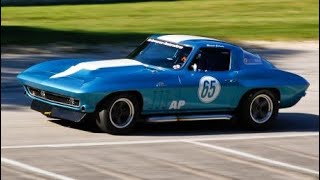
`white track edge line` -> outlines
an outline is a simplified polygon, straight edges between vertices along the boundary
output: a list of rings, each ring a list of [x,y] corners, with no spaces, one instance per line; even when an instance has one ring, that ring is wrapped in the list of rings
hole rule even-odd
[[[200,142],[192,141],[193,140],[188,140],[183,142],[194,144],[196,145],[205,147],[220,151],[228,153],[233,154],[251,159],[264,162],[270,164],[287,168],[300,171],[307,173],[314,174],[319,176],[319,171],[317,171],[310,169],[294,165],[278,161],[262,157],[248,153],[243,152],[232,149],[214,145]]]
[[[51,144],[29,145],[5,146],[1,146],[1,149],[12,149],[33,148],[52,148],[73,147],[98,146],[111,145],[122,145],[143,144],[165,143],[174,143],[178,142],[191,140],[194,141],[211,141],[232,140],[245,140],[258,139],[279,138],[295,137],[314,136],[319,136],[319,132],[313,132],[311,133],[287,134],[278,134],[274,135],[262,134],[257,134],[242,136],[241,135],[237,137],[231,136],[233,137],[219,137],[197,138],[192,138],[194,137],[189,138],[175,139],[145,140],[129,141],[107,142],[103,142],[81,143],[73,143]]]
[[[7,158],[1,157],[1,162],[4,163],[21,168],[27,170],[43,175],[48,176],[46,177],[51,177],[60,180],[75,180],[75,179],[61,175],[51,172],[45,170],[32,166],[26,164],[13,160]]]

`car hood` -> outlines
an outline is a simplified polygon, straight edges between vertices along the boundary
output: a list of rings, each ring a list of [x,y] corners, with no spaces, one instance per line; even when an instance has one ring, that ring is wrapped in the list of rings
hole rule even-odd
[[[117,75],[126,74],[128,75],[142,70],[149,69],[161,70],[162,68],[152,66],[144,64],[138,61],[130,59],[119,59],[101,60],[93,61],[91,60],[67,59],[60,60],[48,61],[31,67],[23,72],[27,73],[29,72],[36,73],[34,72],[43,73],[48,73],[48,78],[52,79],[56,79],[68,77],[84,80],[100,77],[104,77],[104,78]]]
[[[167,70],[163,68],[147,65],[132,59],[120,59],[100,60],[96,61],[90,60],[69,59],[59,60],[49,61],[32,66],[17,76],[18,78],[23,84],[32,86],[43,87],[47,86],[73,90],[73,91],[78,90],[82,87],[90,87],[95,86],[94,83],[106,84],[115,83],[124,85],[136,81],[142,82],[146,80],[146,78],[155,78],[157,73],[167,71]]]

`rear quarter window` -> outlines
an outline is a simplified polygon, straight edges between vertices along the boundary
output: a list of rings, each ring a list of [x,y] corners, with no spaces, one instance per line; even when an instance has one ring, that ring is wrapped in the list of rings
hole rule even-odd
[[[243,63],[247,65],[259,65],[263,64],[262,59],[259,55],[257,55],[250,53],[246,51],[243,51]]]

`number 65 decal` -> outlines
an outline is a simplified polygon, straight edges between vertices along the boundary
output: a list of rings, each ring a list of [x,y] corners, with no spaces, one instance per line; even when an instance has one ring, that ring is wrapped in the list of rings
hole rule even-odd
[[[198,91],[198,96],[201,102],[205,103],[209,103],[215,100],[219,94],[221,89],[220,83],[219,82],[216,78],[209,76],[205,76],[200,79]]]

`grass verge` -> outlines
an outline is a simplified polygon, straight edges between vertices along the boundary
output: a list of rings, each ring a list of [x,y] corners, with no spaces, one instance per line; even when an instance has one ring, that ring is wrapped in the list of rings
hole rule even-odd
[[[2,23],[1,30],[1,44],[38,44],[54,42],[99,43],[119,42],[131,40],[135,41],[139,41],[151,34],[187,34],[207,36],[221,39],[232,40],[307,40],[319,38],[319,1],[313,0],[271,0],[267,1],[263,0],[231,0],[227,1],[221,0],[188,0],[184,1],[150,2],[89,5],[68,5],[46,6],[11,7],[1,7],[1,19]]]

